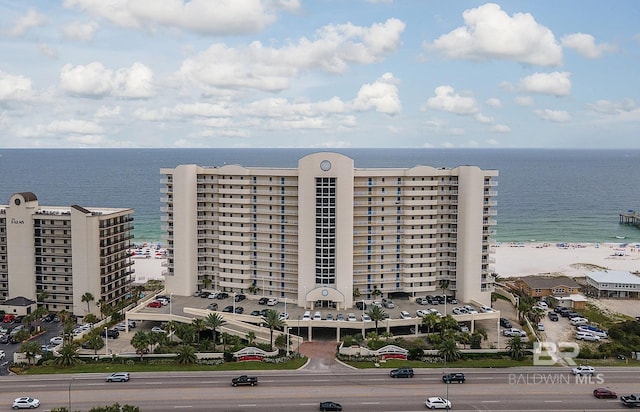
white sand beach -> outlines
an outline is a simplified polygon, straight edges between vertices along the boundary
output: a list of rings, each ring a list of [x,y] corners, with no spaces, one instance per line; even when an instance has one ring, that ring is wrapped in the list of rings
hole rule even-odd
[[[502,277],[510,277],[543,274],[563,274],[569,276],[582,276],[589,271],[610,270],[620,270],[633,272],[640,271],[640,249],[640,245],[632,244],[625,245],[618,243],[592,244],[566,244],[538,243],[533,242],[529,243],[503,243],[496,247],[493,255],[495,259],[494,267],[497,274]]]
[[[164,258],[158,258],[152,257],[148,258],[141,257],[132,259],[134,263],[133,269],[135,270],[134,276],[135,278],[134,283],[139,284],[143,284],[150,280],[163,280],[164,278],[162,274],[164,269],[162,265],[167,260]]]

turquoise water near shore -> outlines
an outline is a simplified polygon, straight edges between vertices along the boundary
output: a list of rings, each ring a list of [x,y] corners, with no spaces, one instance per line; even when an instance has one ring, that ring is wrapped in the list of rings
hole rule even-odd
[[[335,151],[353,158],[357,167],[409,167],[420,165],[439,167],[455,167],[459,165],[476,165],[482,168],[499,170],[497,232],[494,237],[497,242],[526,241],[551,242],[640,243],[640,229],[619,224],[619,213],[640,209],[640,150],[446,149],[340,149]],[[161,240],[160,217],[160,168],[174,167],[180,164],[198,164],[204,166],[220,166],[224,164],[271,167],[296,167],[298,159],[307,154],[320,151],[316,149],[0,149],[0,203],[6,204],[12,193],[27,191],[35,193],[42,205],[110,207],[135,207],[135,241],[156,243]]]

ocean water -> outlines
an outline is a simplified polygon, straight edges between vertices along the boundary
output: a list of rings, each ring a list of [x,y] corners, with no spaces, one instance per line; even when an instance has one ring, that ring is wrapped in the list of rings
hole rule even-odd
[[[499,170],[497,231],[494,237],[497,242],[545,241],[550,242],[613,242],[640,243],[640,229],[619,224],[619,213],[631,210],[640,210],[640,150],[444,149],[341,149],[334,150],[354,159],[356,167],[409,167],[417,165],[440,167],[455,167],[461,165],[476,165],[482,168]],[[160,169],[189,163],[210,166],[229,164],[270,167],[296,167],[298,158],[320,150],[314,149],[0,149],[0,204],[6,204],[13,193],[27,191],[35,193],[42,205],[69,206],[73,204],[89,207],[130,207],[135,209],[135,243],[160,241]]]

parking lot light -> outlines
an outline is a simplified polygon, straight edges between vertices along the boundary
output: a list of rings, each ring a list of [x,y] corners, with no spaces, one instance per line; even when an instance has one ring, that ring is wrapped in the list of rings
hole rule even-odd
[[[105,355],[108,356],[108,329],[105,325],[104,329],[105,333]]]

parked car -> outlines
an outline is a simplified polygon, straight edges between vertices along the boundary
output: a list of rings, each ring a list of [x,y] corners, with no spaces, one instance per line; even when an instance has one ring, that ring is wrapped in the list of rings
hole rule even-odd
[[[147,307],[154,308],[160,308],[162,307],[162,303],[160,302],[161,301],[155,300],[147,304]]]
[[[389,375],[393,378],[413,378],[414,376],[414,372],[412,368],[406,367],[401,367],[403,368],[394,369],[390,371]]]
[[[15,409],[31,409],[38,408],[40,405],[40,401],[37,399],[30,397],[18,397],[20,398],[16,398],[13,402],[12,408]]]
[[[321,402],[319,405],[319,410],[323,412],[328,411],[342,411],[342,407],[339,403],[331,401],[324,401],[326,402]]]
[[[539,322],[537,325],[537,330],[540,331],[545,331],[545,328],[543,323]]]
[[[401,311],[400,314],[400,318],[403,319],[411,319],[412,317],[409,312],[405,311]]]
[[[50,344],[58,345],[62,344],[64,340],[63,339],[61,336],[57,336],[55,337],[54,337],[49,340]]]
[[[372,320],[370,316],[367,314],[362,314],[361,317],[362,321],[367,322]]]
[[[394,303],[391,299],[387,298],[383,298],[382,301],[383,306],[386,308],[391,309],[395,308],[395,304]]]
[[[117,329],[108,329],[105,333],[107,337],[108,338],[112,339],[116,339],[118,338],[120,333],[119,332]]]
[[[235,309],[235,314],[243,314],[244,311],[244,307],[240,306],[237,306]]]
[[[329,313],[328,313],[325,318],[325,320],[329,321],[333,321],[334,319],[333,314]]]
[[[601,338],[607,338],[609,334],[605,331],[597,327],[589,325],[580,325],[576,327],[578,331],[580,331],[587,332],[600,337]]]
[[[548,317],[550,321],[558,321],[559,319],[559,317],[557,313],[553,312],[548,312]]]
[[[151,332],[158,333],[166,333],[166,332],[163,328],[158,326],[155,326],[151,328]]]
[[[467,313],[470,314],[477,314],[478,312],[473,306],[469,305],[464,305],[464,307],[462,308],[466,309]]]
[[[442,381],[445,383],[453,383],[451,382],[464,383],[465,381],[465,377],[464,373],[447,373],[442,376]]]
[[[0,360],[4,359],[6,355],[4,351],[2,350],[0,350]]]
[[[261,316],[261,311],[259,310],[254,310],[250,312],[250,315],[253,316]]]
[[[270,306],[274,306],[278,304],[278,299],[276,298],[269,298],[267,302],[267,305]]]
[[[581,375],[579,376],[585,375],[589,375],[593,376],[595,373],[595,368],[592,366],[582,366],[582,365],[576,367],[572,369],[572,374],[575,375]]]
[[[216,299],[222,300],[225,299],[229,297],[229,294],[225,292],[218,292],[216,296]]]
[[[240,302],[246,299],[246,295],[242,294],[237,294],[234,299],[236,303],[237,302]]]
[[[457,299],[454,296],[448,295],[446,297],[446,302],[452,304],[456,304],[458,303]]]
[[[520,337],[526,336],[526,332],[517,328],[509,328],[503,330],[503,335],[509,337],[518,336],[522,336]]]
[[[432,312],[427,309],[420,309],[416,310],[416,317],[420,317],[420,318],[425,316]]]
[[[593,390],[593,393],[594,397],[599,398],[617,398],[617,396],[616,392],[606,388],[597,388]]]
[[[496,311],[492,308],[488,306],[481,306],[480,308],[481,312],[486,313],[492,313]]]
[[[222,311],[222,312],[229,313],[233,313],[234,309],[233,305],[229,305],[225,307],[224,307]]]
[[[600,337],[593,334],[589,332],[577,331],[574,337],[578,340],[596,342],[600,341]]]
[[[280,313],[278,317],[280,321],[281,320],[288,320],[289,318],[289,314],[287,313]]]
[[[539,301],[536,305],[542,309],[547,310],[548,308],[548,307],[547,303],[543,301]]]
[[[354,313],[349,313],[347,316],[347,320],[351,322],[355,322],[357,321],[356,317]]]
[[[452,310],[453,314],[458,315],[467,314],[469,313],[467,309],[462,307],[457,307]]]
[[[265,297],[261,297],[258,301],[258,304],[261,305],[266,305],[269,299],[270,298]]]
[[[317,311],[314,313],[313,320],[322,320],[322,317],[321,312]]]
[[[217,311],[218,309],[218,304],[215,302],[213,302],[209,304],[208,303],[207,308],[208,310]]]
[[[439,397],[428,397],[425,402],[425,406],[429,409],[451,409],[451,402],[446,399]]]
[[[574,318],[570,318],[570,323],[574,326],[584,325],[588,324],[588,319],[580,317],[572,317]]]
[[[113,373],[106,378],[106,382],[128,382],[130,378],[130,374],[127,372],[115,372],[117,373]]]
[[[365,302],[363,301],[357,301],[356,304],[355,303],[357,309],[362,310],[366,310],[367,308],[367,306]]]
[[[345,321],[345,318],[343,314],[342,313],[338,313],[336,316],[336,320],[339,321]]]
[[[505,328],[512,328],[512,324],[511,323],[508,319],[501,317],[500,320],[500,325]]]

